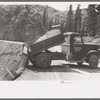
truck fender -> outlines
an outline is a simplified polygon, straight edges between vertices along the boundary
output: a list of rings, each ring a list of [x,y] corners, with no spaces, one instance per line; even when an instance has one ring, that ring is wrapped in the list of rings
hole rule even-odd
[[[85,58],[86,60],[86,62],[88,62],[88,58],[89,58],[91,54],[95,54],[99,57],[100,57],[100,53],[99,52],[95,50],[92,50],[88,52]]]

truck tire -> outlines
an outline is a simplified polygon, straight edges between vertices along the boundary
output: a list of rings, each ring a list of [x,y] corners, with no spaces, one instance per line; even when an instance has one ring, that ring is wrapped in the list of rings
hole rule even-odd
[[[99,59],[97,55],[96,54],[92,54],[91,56],[90,54],[89,61],[89,67],[94,69],[98,67],[98,61]]]
[[[38,55],[35,57],[35,62],[36,66],[42,68],[46,68],[50,66],[51,62],[51,56],[50,58],[49,54],[45,53],[42,53]]]

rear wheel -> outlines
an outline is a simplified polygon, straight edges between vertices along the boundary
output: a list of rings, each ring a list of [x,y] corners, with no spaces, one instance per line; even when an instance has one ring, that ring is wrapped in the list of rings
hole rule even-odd
[[[94,69],[98,67],[98,61],[99,59],[97,55],[93,54],[91,56],[90,54],[89,61],[89,67]]]
[[[51,58],[49,54],[47,53],[42,53],[38,55],[37,55],[34,60],[35,60],[35,63],[37,67],[44,68],[49,67],[51,63]]]

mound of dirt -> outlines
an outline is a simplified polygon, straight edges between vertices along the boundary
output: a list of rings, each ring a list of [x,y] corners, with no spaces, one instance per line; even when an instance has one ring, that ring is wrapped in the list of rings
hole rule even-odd
[[[90,42],[95,38],[91,37],[84,36],[83,38],[85,43]]]
[[[41,37],[34,42],[35,43],[45,40],[57,35],[61,34],[61,31],[57,29],[49,31],[46,33]]]
[[[14,72],[15,71],[16,73],[19,69],[24,68],[27,60],[27,56],[23,53],[23,43],[18,42],[6,41],[0,40],[0,80],[4,80],[2,79],[6,80],[10,80],[6,78],[8,77],[7,76],[10,74],[14,79],[14,75],[12,75],[11,71]]]
[[[100,44],[100,38],[96,38],[94,39],[89,43],[94,44]]]
[[[100,37],[83,37],[85,43],[98,44],[100,44]]]

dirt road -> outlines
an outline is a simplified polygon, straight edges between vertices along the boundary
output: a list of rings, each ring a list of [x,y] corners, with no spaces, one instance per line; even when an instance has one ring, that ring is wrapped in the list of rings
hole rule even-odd
[[[28,66],[28,67],[25,71],[20,77],[16,79],[16,81],[20,81],[24,80],[24,81],[28,80],[32,81],[30,80],[36,80],[34,81],[41,80],[39,81],[44,80],[99,80],[100,78],[100,64],[98,69],[91,69],[87,66],[89,65],[84,64],[81,66],[79,66],[75,64],[68,64],[63,61],[55,61],[51,64],[53,65],[48,68],[44,69],[35,68],[34,66]],[[57,64],[59,65],[56,65]]]
[[[88,65],[84,63],[82,66],[78,66],[77,64],[73,63],[74,64],[69,64],[68,62],[60,60],[61,61],[53,61],[51,66],[48,68],[44,69],[34,68],[36,67],[29,65],[31,66],[27,66],[27,68],[20,77],[15,80],[16,81],[20,81],[25,80],[23,81],[30,80],[36,80],[34,81],[40,80],[38,81],[43,80],[99,80],[100,78],[100,63],[99,66],[97,69],[90,69]],[[52,51],[56,51],[60,52],[61,51],[61,47],[59,46],[57,46],[50,49]]]

